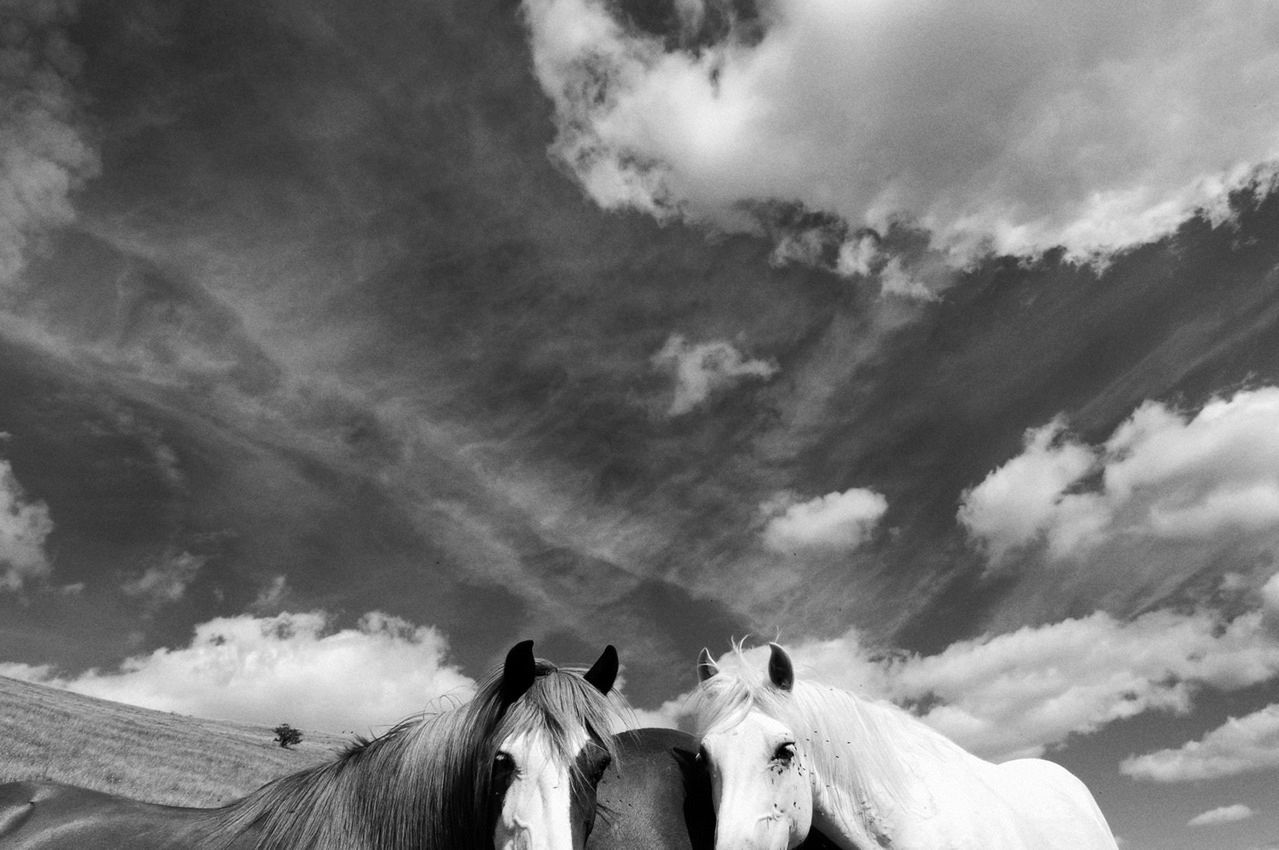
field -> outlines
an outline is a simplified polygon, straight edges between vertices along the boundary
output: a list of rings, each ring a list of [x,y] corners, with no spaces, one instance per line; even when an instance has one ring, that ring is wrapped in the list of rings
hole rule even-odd
[[[128,706],[0,676],[0,782],[22,779],[50,779],[170,805],[215,806],[229,802],[272,779],[329,759],[347,741],[344,737],[303,729],[304,741],[290,750],[279,747],[269,727],[191,717]]]

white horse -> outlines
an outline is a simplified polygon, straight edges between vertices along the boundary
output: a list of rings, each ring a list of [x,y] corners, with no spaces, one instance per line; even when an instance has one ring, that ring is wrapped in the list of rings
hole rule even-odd
[[[838,689],[796,681],[791,660],[781,647],[772,643],[767,679],[748,678],[745,673],[721,672],[705,649],[698,660],[699,685],[695,704],[702,759],[710,770],[717,819],[716,850],[786,850],[799,844],[814,826],[843,849],[863,850],[1117,850],[1117,844],[1100,809],[1084,784],[1061,766],[1042,759],[1020,759],[996,765],[972,755],[907,712],[891,704],[870,702]]]

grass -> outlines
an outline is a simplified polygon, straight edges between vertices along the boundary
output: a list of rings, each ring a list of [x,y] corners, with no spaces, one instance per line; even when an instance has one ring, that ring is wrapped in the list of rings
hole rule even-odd
[[[268,726],[204,719],[129,706],[0,676],[0,783],[24,779],[49,779],[169,805],[218,806],[231,801],[273,779],[330,759],[347,743],[343,736],[303,729],[304,741],[290,749],[280,748]]]

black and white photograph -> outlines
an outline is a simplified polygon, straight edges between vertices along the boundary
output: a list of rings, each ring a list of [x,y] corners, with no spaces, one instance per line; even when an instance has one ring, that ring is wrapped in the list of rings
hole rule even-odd
[[[0,0],[0,849],[454,850],[1279,850],[1279,2],[1247,0]]]

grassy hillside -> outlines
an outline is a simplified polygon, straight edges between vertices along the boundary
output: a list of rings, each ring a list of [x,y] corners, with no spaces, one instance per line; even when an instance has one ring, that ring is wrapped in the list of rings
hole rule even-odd
[[[304,741],[293,749],[279,748],[269,727],[196,718],[128,706],[0,676],[0,783],[20,779],[51,779],[166,804],[200,806],[221,806],[270,780],[328,759],[346,743],[344,737],[303,729]]]

